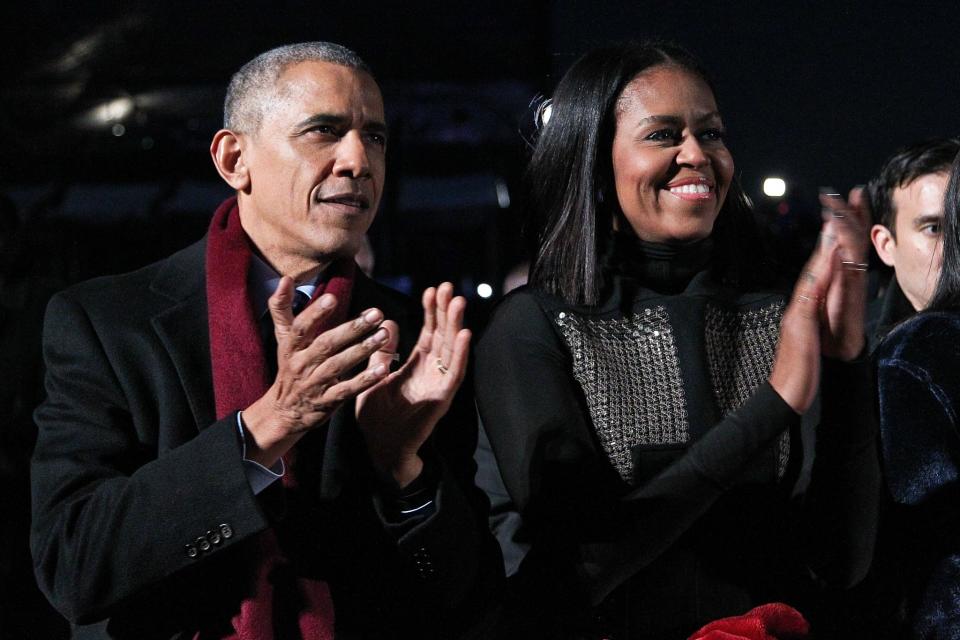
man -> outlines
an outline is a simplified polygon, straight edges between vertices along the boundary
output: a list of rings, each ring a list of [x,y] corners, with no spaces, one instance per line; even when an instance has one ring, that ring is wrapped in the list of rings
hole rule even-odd
[[[500,560],[485,525],[485,500],[472,484],[475,431],[472,403],[454,399],[464,375],[470,335],[462,326],[464,303],[447,283],[424,293],[420,337],[412,334],[419,314],[402,297],[373,283],[354,268],[353,259],[380,203],[385,171],[386,128],[380,91],[364,61],[338,44],[307,43],[272,49],[244,66],[231,81],[225,104],[225,123],[210,145],[213,163],[237,195],[220,206],[203,241],[138,272],[86,282],[55,297],[47,311],[44,342],[48,397],[35,413],[40,433],[34,458],[32,547],[40,585],[82,637],[318,638],[351,637],[450,637],[472,622],[497,578]]]
[[[960,139],[944,138],[916,144],[901,150],[886,161],[879,174],[868,186],[870,205],[877,222],[871,229],[871,240],[881,260],[895,270],[883,298],[871,307],[868,335],[872,349],[898,323],[925,307],[933,293],[940,269],[941,235],[944,196],[950,167],[960,150]]]

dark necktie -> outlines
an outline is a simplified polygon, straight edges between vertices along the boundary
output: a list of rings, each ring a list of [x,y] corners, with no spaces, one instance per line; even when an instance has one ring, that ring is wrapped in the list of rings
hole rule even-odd
[[[295,290],[295,296],[291,306],[293,315],[296,316],[308,305],[311,299],[309,295],[303,291],[299,290]]]

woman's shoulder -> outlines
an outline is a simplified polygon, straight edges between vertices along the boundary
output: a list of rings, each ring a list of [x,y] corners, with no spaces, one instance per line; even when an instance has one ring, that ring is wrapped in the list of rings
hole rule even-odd
[[[506,335],[521,335],[533,331],[541,331],[551,326],[553,317],[564,310],[564,304],[558,299],[532,287],[525,285],[510,292],[499,301],[494,308],[489,322],[484,332],[484,338],[492,334],[497,335],[498,339]]]
[[[883,341],[877,349],[877,359],[880,366],[906,361],[922,367],[927,364],[948,363],[954,367],[960,358],[960,312],[952,311],[933,311],[920,313],[897,326]]]

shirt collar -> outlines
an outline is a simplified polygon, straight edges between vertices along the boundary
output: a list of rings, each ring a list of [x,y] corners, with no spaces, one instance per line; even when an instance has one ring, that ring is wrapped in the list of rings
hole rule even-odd
[[[281,277],[274,269],[257,255],[253,253],[249,270],[248,287],[251,294],[254,307],[259,317],[266,313],[268,306],[268,300],[275,291]],[[317,287],[320,275],[317,279],[310,283],[298,285],[295,290],[304,292],[312,299]]]

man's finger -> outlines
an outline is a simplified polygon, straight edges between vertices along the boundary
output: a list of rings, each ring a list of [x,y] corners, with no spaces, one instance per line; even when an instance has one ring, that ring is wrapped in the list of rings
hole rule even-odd
[[[294,318],[292,311],[292,303],[294,295],[294,282],[292,278],[288,276],[284,276],[280,280],[274,292],[268,300],[268,308],[274,325],[276,337],[279,343],[280,338],[288,333]]]
[[[383,349],[390,339],[390,335],[385,327],[381,327],[360,342],[348,346],[316,365],[307,378],[308,385],[312,387],[323,387],[330,386],[331,381],[345,377],[359,365],[363,364],[376,353],[378,349]]]
[[[394,362],[399,342],[399,328],[396,322],[389,320],[385,320],[381,325],[381,329],[387,332],[387,340],[379,346],[379,348],[369,355],[369,361],[368,368],[372,369],[378,365],[384,365],[389,372],[392,363]]]
[[[310,403],[313,410],[313,421],[327,419],[333,411],[343,403],[361,394],[383,380],[389,374],[389,368],[382,364],[379,364],[366,369],[350,379],[341,381],[324,389],[320,395]]]
[[[433,337],[432,352],[437,354],[441,353],[445,338],[446,340],[448,320],[447,314],[450,302],[453,296],[453,285],[448,282],[443,282],[437,287],[436,302],[436,313],[437,323],[435,335]]]
[[[296,365],[303,369],[314,368],[324,361],[343,351],[377,329],[384,316],[379,309],[373,308],[365,311],[356,318],[337,326],[311,338],[307,344],[307,335],[300,332],[299,325],[300,317],[298,316],[293,328],[299,333],[295,339],[304,341],[306,345],[295,354]]]
[[[448,367],[448,373],[453,376],[452,382],[458,387],[465,376],[470,347],[471,333],[469,329],[460,329],[453,340],[453,346]]]
[[[433,338],[437,323],[436,298],[437,290],[433,287],[429,287],[423,292],[422,299],[422,304],[424,312],[424,318],[423,323],[417,344],[418,349],[427,352],[431,350],[433,342]]]
[[[456,296],[450,303],[447,308],[447,318],[446,329],[442,345],[440,352],[442,361],[452,367],[452,359],[456,341],[458,334],[462,329],[466,306],[466,299],[460,296]]]

